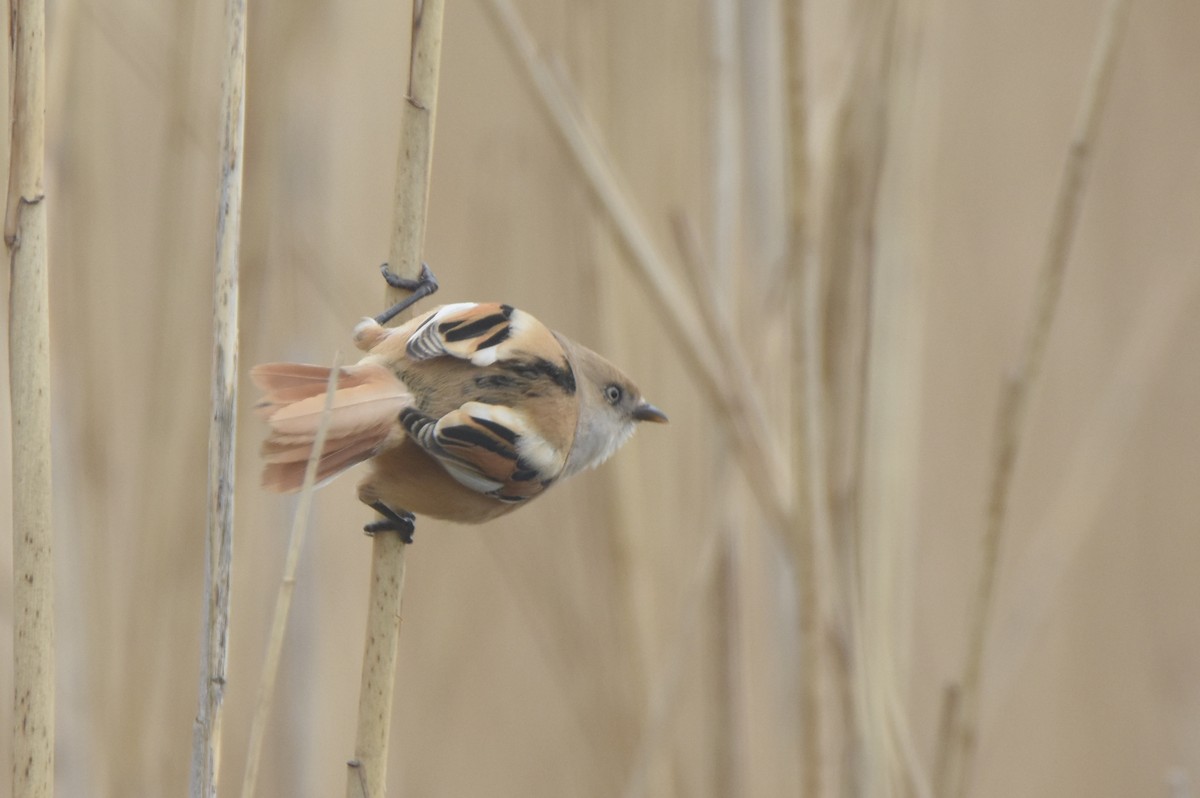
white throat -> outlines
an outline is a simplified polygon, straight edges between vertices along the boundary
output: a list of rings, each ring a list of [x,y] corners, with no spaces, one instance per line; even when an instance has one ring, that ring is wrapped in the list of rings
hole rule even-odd
[[[586,469],[597,467],[614,454],[632,435],[635,429],[635,422],[631,419],[622,422],[612,419],[611,415],[602,411],[594,414],[582,414],[576,432],[572,448],[562,473],[562,477],[567,477]],[[590,415],[590,421],[583,420]]]

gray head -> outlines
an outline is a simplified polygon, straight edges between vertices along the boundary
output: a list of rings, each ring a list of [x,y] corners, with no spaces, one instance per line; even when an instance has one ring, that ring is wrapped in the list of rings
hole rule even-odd
[[[632,436],[638,422],[647,421],[664,424],[669,420],[663,412],[645,400],[636,385],[618,369],[597,353],[559,336],[576,370],[577,388],[580,394],[580,414],[575,433],[574,443],[563,472],[564,477],[601,464],[613,454]]]

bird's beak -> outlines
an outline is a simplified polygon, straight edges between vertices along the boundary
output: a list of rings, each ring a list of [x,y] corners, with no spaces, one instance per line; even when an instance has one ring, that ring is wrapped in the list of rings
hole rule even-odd
[[[657,423],[668,423],[668,418],[664,412],[651,404],[644,402],[635,408],[632,415],[635,420],[639,421],[649,421]]]

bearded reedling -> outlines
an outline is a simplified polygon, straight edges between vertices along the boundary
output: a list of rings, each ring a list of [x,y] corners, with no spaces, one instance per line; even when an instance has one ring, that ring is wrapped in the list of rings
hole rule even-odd
[[[390,319],[438,287],[427,266],[416,282],[399,279],[383,268],[388,282],[414,293],[378,317],[364,319],[353,331],[357,346],[367,354],[355,365],[340,368],[317,479],[324,483],[359,462],[368,461],[370,469],[358,487],[359,498],[383,517],[364,528],[371,533],[393,529],[411,544],[415,514],[465,523],[481,523],[520,507],[560,480],[604,462],[631,437],[639,421],[667,422],[666,414],[644,399],[636,385],[603,357],[551,329],[524,311],[500,303],[456,303],[437,307],[394,328],[383,327]],[[265,395],[257,408],[270,427],[263,448],[263,486],[279,493],[299,490],[324,407],[330,368],[308,364],[277,363],[255,366],[250,375]]]

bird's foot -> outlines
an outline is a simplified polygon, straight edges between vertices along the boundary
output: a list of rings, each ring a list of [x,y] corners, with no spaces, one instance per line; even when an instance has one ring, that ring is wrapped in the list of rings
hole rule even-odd
[[[374,318],[378,324],[384,325],[397,315],[410,307],[423,298],[433,294],[438,290],[439,285],[428,265],[423,262],[420,275],[415,279],[405,278],[391,272],[386,263],[381,266],[381,273],[388,285],[394,288],[410,291],[409,295],[385,311]]]
[[[407,544],[412,544],[415,527],[415,517],[413,513],[405,510],[396,511],[379,501],[375,501],[370,504],[383,518],[366,524],[363,528],[367,534],[373,536],[378,532],[394,531],[399,533],[401,540]]]

